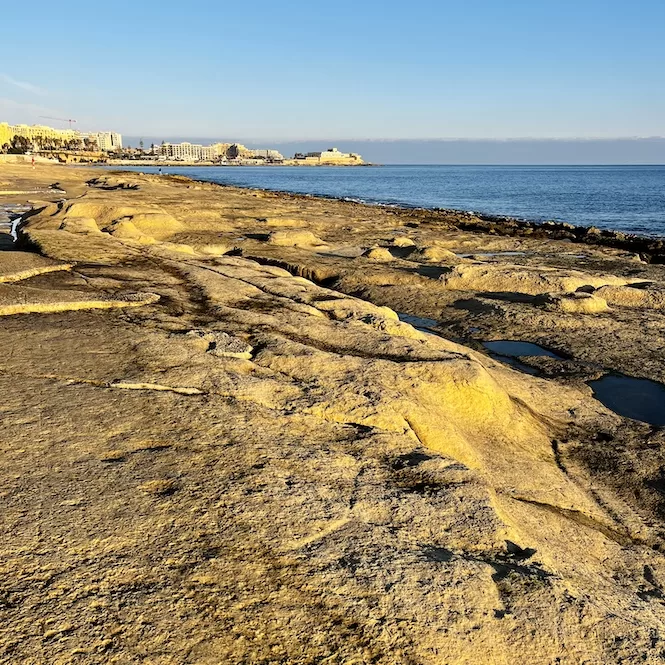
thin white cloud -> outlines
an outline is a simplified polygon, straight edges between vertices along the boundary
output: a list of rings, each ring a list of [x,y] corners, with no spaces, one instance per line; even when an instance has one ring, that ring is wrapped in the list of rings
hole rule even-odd
[[[39,87],[28,82],[22,81],[17,80],[4,73],[0,73],[0,81],[19,88],[28,92],[42,96],[47,94],[46,90]]]
[[[16,101],[16,100],[5,98],[0,98],[0,113],[12,114],[12,112],[20,113],[22,118],[23,116],[38,117],[44,115],[58,115],[59,111],[50,108],[35,104]],[[4,119],[1,115],[0,117],[0,122]]]

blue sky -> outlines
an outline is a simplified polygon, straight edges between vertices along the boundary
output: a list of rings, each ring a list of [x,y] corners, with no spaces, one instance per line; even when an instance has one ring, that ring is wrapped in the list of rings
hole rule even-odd
[[[401,138],[460,137],[468,138],[665,136],[665,2],[661,0],[597,0],[434,2],[415,0],[408,2],[362,0],[253,2],[148,0],[85,2],[32,0],[28,3],[4,3],[0,73],[0,120],[40,122],[40,115],[77,118],[79,129],[115,129],[127,135],[221,137],[266,139]]]

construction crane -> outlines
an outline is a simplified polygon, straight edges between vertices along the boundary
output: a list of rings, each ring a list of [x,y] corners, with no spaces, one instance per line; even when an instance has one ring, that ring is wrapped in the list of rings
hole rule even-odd
[[[69,123],[69,127],[71,130],[72,126],[72,123],[76,123],[78,121],[74,119],[65,119],[53,117],[45,116],[40,116],[38,117],[46,119],[57,120],[63,122],[67,122]]]

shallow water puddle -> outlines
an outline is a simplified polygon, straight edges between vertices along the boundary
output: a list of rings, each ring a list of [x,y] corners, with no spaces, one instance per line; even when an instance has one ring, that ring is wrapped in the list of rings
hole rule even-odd
[[[495,360],[501,362],[530,375],[539,375],[540,371],[522,362],[517,358],[532,356],[543,356],[550,357],[557,360],[563,360],[563,358],[555,353],[541,346],[534,343],[509,340],[498,340],[494,341],[482,342],[483,346],[489,351],[489,356]]]
[[[552,351],[534,343],[508,340],[499,340],[495,341],[483,342],[483,346],[489,351],[495,354],[512,358],[516,358],[524,356],[545,356],[560,360],[564,359]]]
[[[1,231],[0,240],[1,250],[11,249],[13,242],[17,240],[16,229],[22,218],[22,215],[31,209],[31,205],[17,204],[6,204],[0,204],[0,227]],[[12,240],[7,243],[7,235],[11,236]],[[5,230],[9,231],[8,235]]]
[[[435,328],[439,325],[438,321],[432,319],[404,314],[398,312],[398,316],[400,321],[410,324],[415,328],[427,332],[431,332],[430,329]]]
[[[11,223],[12,220],[30,210],[32,206],[28,206],[20,204],[0,204],[0,222],[5,224]]]
[[[657,426],[665,426],[665,385],[651,380],[636,378],[620,374],[609,374],[597,380],[587,382],[593,391],[594,397],[609,409],[622,416]]]

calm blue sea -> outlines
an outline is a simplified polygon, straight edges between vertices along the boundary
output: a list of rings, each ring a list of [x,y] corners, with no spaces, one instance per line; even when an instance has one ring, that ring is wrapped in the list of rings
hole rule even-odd
[[[620,230],[637,234],[665,236],[665,166],[509,166],[389,165],[380,167],[355,168],[315,167],[164,167],[162,171],[223,184],[351,199],[365,202],[427,208],[448,208],[511,216],[535,221],[556,220],[579,225]],[[143,166],[130,168],[145,172],[156,172],[157,168]]]

